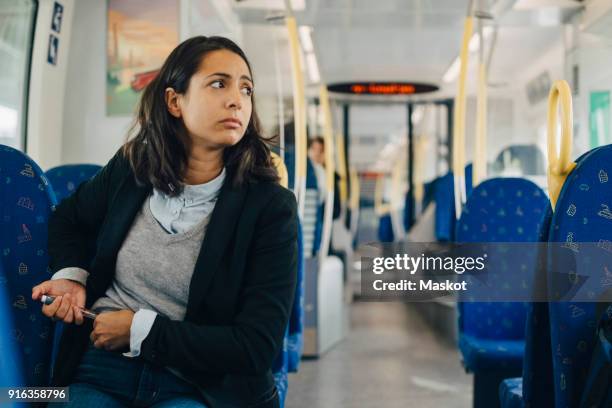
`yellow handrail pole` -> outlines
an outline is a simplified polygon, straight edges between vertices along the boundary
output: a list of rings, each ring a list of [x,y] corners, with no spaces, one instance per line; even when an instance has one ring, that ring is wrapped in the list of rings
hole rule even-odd
[[[299,39],[297,25],[295,18],[291,15],[285,19],[289,39],[293,85],[294,118],[295,140],[295,175],[294,188],[298,203],[298,213],[301,218],[304,212],[304,200],[306,180],[306,161],[307,149],[306,118],[305,89],[302,66],[299,53],[300,49]]]
[[[478,22],[479,50],[478,78],[477,99],[476,130],[474,149],[474,155],[472,181],[472,186],[475,187],[486,177],[487,153],[486,144],[487,146],[487,66],[484,59],[485,38],[483,32],[483,23],[481,18]]]
[[[324,144],[326,185],[327,194],[325,202],[321,244],[319,253],[325,258],[328,254],[331,237],[333,218],[334,190],[335,159],[333,137],[333,124],[328,92],[325,85],[321,85],[319,91],[321,108],[324,116],[323,131]]]
[[[375,213],[378,217],[382,217],[390,212],[390,208],[389,204],[384,204],[384,194],[386,178],[386,174],[379,174],[376,180],[375,184],[374,205]]]
[[[453,132],[453,169],[455,193],[455,215],[458,219],[461,213],[462,205],[466,201],[465,178],[465,127],[466,105],[466,88],[469,48],[469,42],[471,38],[473,30],[473,18],[471,15],[471,6],[470,9],[470,14],[466,17],[460,56],[460,69],[457,94],[455,98],[455,102]]]
[[[554,211],[556,203],[562,187],[569,173],[573,170],[576,164],[571,161],[571,155],[573,139],[573,112],[571,90],[569,84],[563,80],[559,80],[554,83],[549,94],[547,120],[547,129],[548,157],[549,163],[547,175],[550,200]],[[561,144],[559,153],[557,147],[557,138],[558,108],[560,104],[561,110]]]
[[[340,195],[340,199],[342,204],[346,203],[348,198],[347,177],[346,171],[347,167],[346,158],[346,153],[345,151],[346,147],[344,141],[344,135],[340,134],[337,134],[336,137],[338,172],[340,179],[339,187]],[[351,194],[352,196],[352,189]]]
[[[359,176],[355,168],[351,168],[350,174],[351,188],[351,195],[350,199],[349,208],[354,211],[354,210],[359,209],[360,203],[360,187]]]

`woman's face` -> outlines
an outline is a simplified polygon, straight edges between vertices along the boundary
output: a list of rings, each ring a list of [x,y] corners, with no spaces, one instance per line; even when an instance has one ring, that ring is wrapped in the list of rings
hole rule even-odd
[[[201,62],[198,71],[191,77],[186,94],[176,94],[170,87],[166,91],[166,99],[170,113],[177,117],[181,117],[188,134],[193,144],[208,148],[216,149],[234,145],[239,142],[244,135],[250,120],[252,109],[252,102],[253,82],[247,64],[240,56],[228,50],[218,50],[207,53]]]

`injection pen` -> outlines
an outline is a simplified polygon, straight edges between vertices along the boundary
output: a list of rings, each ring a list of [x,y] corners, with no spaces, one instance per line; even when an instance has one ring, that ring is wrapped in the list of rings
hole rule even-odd
[[[89,310],[81,308],[82,309],[80,309],[84,317],[91,319],[95,319],[97,315],[97,314]],[[46,305],[50,305],[55,299],[55,297],[54,296],[42,295],[41,299],[39,300]]]

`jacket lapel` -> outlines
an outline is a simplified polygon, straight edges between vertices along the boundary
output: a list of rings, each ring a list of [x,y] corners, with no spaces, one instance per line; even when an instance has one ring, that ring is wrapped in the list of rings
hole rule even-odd
[[[230,241],[235,234],[235,228],[243,206],[246,193],[246,187],[234,187],[231,182],[232,178],[229,174],[221,190],[213,211],[195,266],[194,272],[190,283],[188,303],[186,313],[186,320],[190,320],[192,314],[196,313],[215,274],[219,268],[220,262]]]

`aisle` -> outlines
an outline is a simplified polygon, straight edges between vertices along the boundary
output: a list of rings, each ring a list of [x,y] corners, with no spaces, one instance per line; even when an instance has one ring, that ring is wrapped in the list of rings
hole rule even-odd
[[[331,350],[320,359],[302,361],[299,373],[289,375],[289,391],[286,403],[286,408],[408,408],[412,407],[467,408],[471,406],[472,377],[466,374],[460,364],[457,349],[438,340],[413,309],[401,303],[357,303],[352,304],[352,316],[350,336]]]

